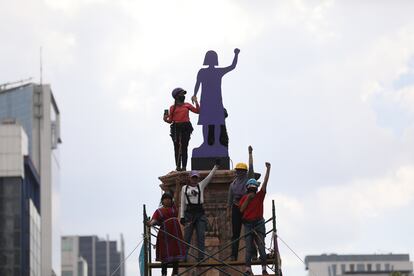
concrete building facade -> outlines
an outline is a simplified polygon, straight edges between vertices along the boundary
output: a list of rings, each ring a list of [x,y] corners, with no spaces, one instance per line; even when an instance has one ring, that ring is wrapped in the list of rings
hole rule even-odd
[[[406,275],[412,275],[413,271],[413,264],[410,260],[408,254],[384,254],[362,255],[350,255],[324,254],[322,255],[313,255],[305,257],[306,268],[309,272],[308,275],[329,276],[360,275],[375,275],[382,276],[400,273],[401,276]]]
[[[59,247],[60,237],[56,227],[52,229],[52,225],[58,225],[58,214],[52,212],[52,210],[58,210],[59,180],[59,173],[60,169],[58,144],[61,143],[60,132],[60,115],[59,110],[50,87],[50,85],[38,85],[33,83],[29,83],[21,86],[0,90],[0,121],[9,120],[13,120],[22,126],[28,137],[28,154],[40,176],[40,195],[41,223],[41,276],[49,276],[54,274],[52,266],[55,268],[60,268],[60,258],[55,258],[52,262],[52,255],[58,256],[60,252]]]
[[[61,266],[62,276],[125,276],[125,269],[124,264],[120,262],[124,259],[124,244],[122,234],[121,236],[120,248],[118,251],[117,241],[110,241],[108,237],[106,240],[100,239],[96,236],[63,236],[62,241]]]
[[[81,276],[88,276],[88,265],[86,260],[80,255],[79,246],[79,236],[73,236],[71,237],[66,237],[62,238],[61,257],[61,267],[62,275]]]
[[[6,124],[0,124],[0,275],[5,276],[41,276],[41,251],[40,247],[41,239],[40,187],[40,177],[31,160],[28,154],[28,138],[21,125],[10,122]]]

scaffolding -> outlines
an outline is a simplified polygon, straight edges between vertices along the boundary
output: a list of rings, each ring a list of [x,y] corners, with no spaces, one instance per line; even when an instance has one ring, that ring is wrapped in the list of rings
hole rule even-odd
[[[245,275],[245,272],[239,269],[239,267],[245,265],[245,262],[239,261],[228,261],[230,256],[224,259],[217,257],[219,253],[230,247],[234,242],[238,242],[248,235],[254,234],[255,229],[241,235],[237,240],[231,241],[224,245],[218,250],[216,252],[210,253],[202,251],[195,246],[157,227],[150,227],[146,225],[150,218],[146,215],[146,207],[144,204],[143,209],[144,249],[144,276],[151,276],[153,269],[161,268],[161,262],[152,262],[152,256],[151,245],[152,247],[151,237],[156,237],[151,228],[153,228],[158,231],[161,231],[165,234],[181,242],[190,248],[199,252],[203,253],[205,257],[202,260],[194,262],[179,262],[179,267],[183,270],[177,275],[183,275],[197,268],[204,268],[202,271],[198,270],[196,275],[202,275],[213,269],[219,271],[225,275]],[[278,247],[278,241],[276,225],[276,217],[274,200],[272,200],[272,215],[269,219],[265,220],[264,224],[272,223],[272,229],[266,232],[266,235],[272,234],[270,247],[265,247],[270,252],[267,256],[267,264],[276,276],[282,276],[280,255]],[[262,264],[261,260],[252,260],[252,266]],[[239,252],[245,248],[245,246],[239,249]]]

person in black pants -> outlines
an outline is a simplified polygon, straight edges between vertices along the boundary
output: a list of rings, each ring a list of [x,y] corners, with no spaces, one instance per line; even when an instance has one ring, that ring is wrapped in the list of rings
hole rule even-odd
[[[177,171],[186,171],[187,162],[188,156],[188,145],[191,135],[193,128],[190,121],[189,114],[189,110],[197,114],[199,113],[200,107],[196,97],[193,97],[193,101],[195,102],[195,107],[189,103],[185,103],[185,97],[186,91],[181,88],[175,88],[172,92],[172,96],[174,99],[174,105],[171,106],[169,112],[165,109],[163,120],[170,124],[170,135],[174,144],[174,149],[176,168]]]
[[[180,223],[185,227],[184,234],[184,240],[190,245],[193,232],[195,229],[197,237],[198,256],[197,260],[200,261],[204,258],[205,246],[205,233],[207,224],[207,220],[203,206],[204,200],[204,190],[211,181],[219,167],[220,163],[220,159],[216,159],[214,168],[210,172],[207,177],[200,181],[200,175],[198,171],[191,171],[189,175],[189,183],[183,186],[181,192],[180,218]],[[189,247],[187,244],[187,256]]]
[[[239,208],[239,202],[241,198],[247,193],[246,186],[247,181],[251,178],[255,178],[255,175],[253,165],[253,157],[252,153],[253,149],[250,145],[248,148],[249,156],[249,167],[244,163],[237,163],[235,168],[236,172],[236,177],[229,187],[228,196],[227,213],[228,219],[231,214],[232,228],[232,247],[231,260],[234,261],[238,259],[239,241],[242,224],[242,215]],[[252,252],[253,256],[255,255],[255,252]],[[255,251],[254,249],[251,250]]]

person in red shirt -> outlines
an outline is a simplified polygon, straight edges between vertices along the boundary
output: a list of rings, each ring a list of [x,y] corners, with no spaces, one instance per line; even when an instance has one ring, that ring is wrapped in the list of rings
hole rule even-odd
[[[270,173],[271,164],[266,161],[266,172],[262,186],[259,192],[257,192],[260,183],[254,178],[249,179],[246,184],[247,190],[247,194],[242,197],[239,204],[243,222],[245,233],[248,234],[245,238],[246,250],[246,275],[252,275],[251,266],[252,252],[254,245],[254,240],[258,247],[261,263],[262,261],[262,275],[268,275],[266,268],[265,236],[266,232],[265,227],[265,222],[263,216],[263,202],[265,197],[267,185]]]
[[[189,103],[185,103],[185,97],[186,91],[181,88],[175,88],[172,92],[172,96],[174,99],[174,105],[171,106],[169,110],[165,110],[163,118],[165,122],[170,124],[170,135],[174,144],[174,150],[176,166],[176,171],[186,171],[186,167],[188,158],[188,145],[193,128],[190,121],[189,116],[189,110],[197,114],[199,113],[200,107],[196,97],[193,99],[195,103],[195,107]]]
[[[162,195],[161,200],[162,206],[155,211],[151,219],[146,223],[149,226],[159,225],[159,230],[157,234],[156,245],[156,260],[161,262],[161,276],[167,276],[167,267],[172,263],[173,271],[172,275],[178,275],[178,262],[184,260],[186,256],[186,251],[185,244],[182,242],[183,238],[178,218],[178,209],[174,202],[177,202],[180,190],[180,186],[177,182],[175,189],[174,198],[171,192],[166,192]]]

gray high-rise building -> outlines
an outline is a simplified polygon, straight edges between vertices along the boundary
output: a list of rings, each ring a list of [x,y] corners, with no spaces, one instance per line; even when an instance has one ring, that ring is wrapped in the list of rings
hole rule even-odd
[[[124,259],[124,243],[122,235],[121,236],[120,248],[118,251],[117,241],[110,241],[108,237],[106,240],[100,239],[96,236],[62,236],[62,258],[61,262],[62,266],[61,270],[63,276],[125,276],[125,270],[123,261]]]
[[[11,121],[0,125],[0,276],[41,276],[40,267],[40,179],[37,171],[28,155],[28,139],[26,134],[21,126]]]
[[[344,276],[349,275],[358,276],[362,275],[381,276],[397,275],[404,276],[413,276],[413,264],[410,260],[408,254],[379,254],[357,255],[351,255],[323,254],[321,255],[313,255],[305,257],[306,268],[309,272],[310,276],[316,275],[321,276]]]
[[[51,89],[49,85],[40,85],[32,83],[28,83],[20,86],[9,88],[0,87],[0,122],[6,120],[14,120],[22,126],[28,138],[28,155],[40,177],[40,209],[41,241],[40,246],[41,252],[40,256],[41,272],[41,276],[49,276],[54,274],[52,266],[56,269],[60,268],[60,258],[56,258],[52,260],[52,255],[58,256],[60,252],[59,248],[60,236],[57,229],[51,227],[58,225],[58,214],[52,212],[58,210],[59,180],[59,155],[58,144],[61,143],[60,130],[60,113]]]

